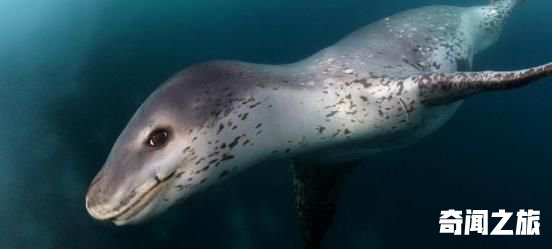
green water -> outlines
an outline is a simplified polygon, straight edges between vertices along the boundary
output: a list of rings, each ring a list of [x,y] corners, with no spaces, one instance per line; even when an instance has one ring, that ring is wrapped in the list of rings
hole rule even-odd
[[[161,82],[188,65],[211,59],[235,59],[263,63],[286,63],[301,59],[333,43],[355,29],[401,10],[433,4],[469,5],[484,4],[485,0],[413,0],[409,1],[331,0],[239,0],[135,1],[0,0],[0,208],[0,249],[84,249],[165,248],[206,249],[301,248],[293,201],[293,192],[289,169],[282,165],[266,165],[253,169],[187,202],[177,206],[151,222],[137,226],[117,228],[94,221],[84,209],[84,196],[89,183],[103,163],[114,141],[136,108]],[[456,116],[442,130],[412,147],[367,160],[345,187],[343,204],[324,244],[326,248],[548,248],[552,241],[548,228],[552,225],[547,217],[552,211],[552,197],[550,143],[552,80],[547,80],[537,85],[511,92],[488,94],[469,99]],[[552,61],[551,2],[530,0],[511,17],[500,42],[476,58],[475,69],[512,70]],[[542,211],[542,236],[529,238],[472,236],[459,238],[438,234],[439,211],[449,209],[538,209]]]

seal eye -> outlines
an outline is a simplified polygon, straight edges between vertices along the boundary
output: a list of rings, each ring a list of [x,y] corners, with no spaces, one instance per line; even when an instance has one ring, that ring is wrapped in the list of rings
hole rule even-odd
[[[168,142],[169,138],[169,132],[165,129],[155,129],[149,136],[146,142],[146,145],[150,147],[157,148],[158,148],[164,145]]]

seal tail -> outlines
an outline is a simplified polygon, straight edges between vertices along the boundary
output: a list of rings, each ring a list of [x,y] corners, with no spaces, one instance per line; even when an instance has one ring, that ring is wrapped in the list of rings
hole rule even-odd
[[[552,75],[552,63],[543,65],[523,70],[500,72],[495,71],[475,72],[439,73],[415,76],[408,79],[418,87],[420,96],[423,102],[427,104],[439,105],[451,103],[479,93],[501,90],[508,90],[517,88],[528,85],[541,79]]]

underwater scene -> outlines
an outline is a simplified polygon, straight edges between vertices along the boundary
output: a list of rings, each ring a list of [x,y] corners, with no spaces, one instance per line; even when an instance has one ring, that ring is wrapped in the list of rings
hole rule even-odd
[[[552,2],[539,0],[385,0],[173,0],[159,1],[137,0],[0,0],[0,249],[215,249],[295,249],[498,248],[550,248],[552,241],[550,215],[552,211],[552,76],[552,28]],[[448,8],[442,5],[474,8]]]

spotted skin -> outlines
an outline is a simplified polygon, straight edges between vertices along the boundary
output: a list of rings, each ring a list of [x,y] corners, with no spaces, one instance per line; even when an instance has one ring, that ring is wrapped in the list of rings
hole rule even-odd
[[[110,220],[118,225],[137,223],[163,211],[174,203],[227,178],[246,168],[269,161],[303,161],[319,165],[331,165],[358,160],[377,153],[410,145],[438,129],[452,116],[464,98],[483,91],[514,88],[534,81],[551,73],[551,66],[513,72],[492,72],[470,73],[474,54],[490,46],[499,36],[504,20],[520,1],[502,0],[486,6],[465,8],[445,6],[434,6],[407,11],[387,18],[358,30],[336,44],[296,63],[284,65],[263,65],[233,61],[213,61],[192,66],[175,75],[153,93],[139,109],[116,142],[106,163],[91,185],[86,200],[87,209],[95,219]],[[149,133],[160,128],[170,131],[169,144],[157,150],[144,146]]]

